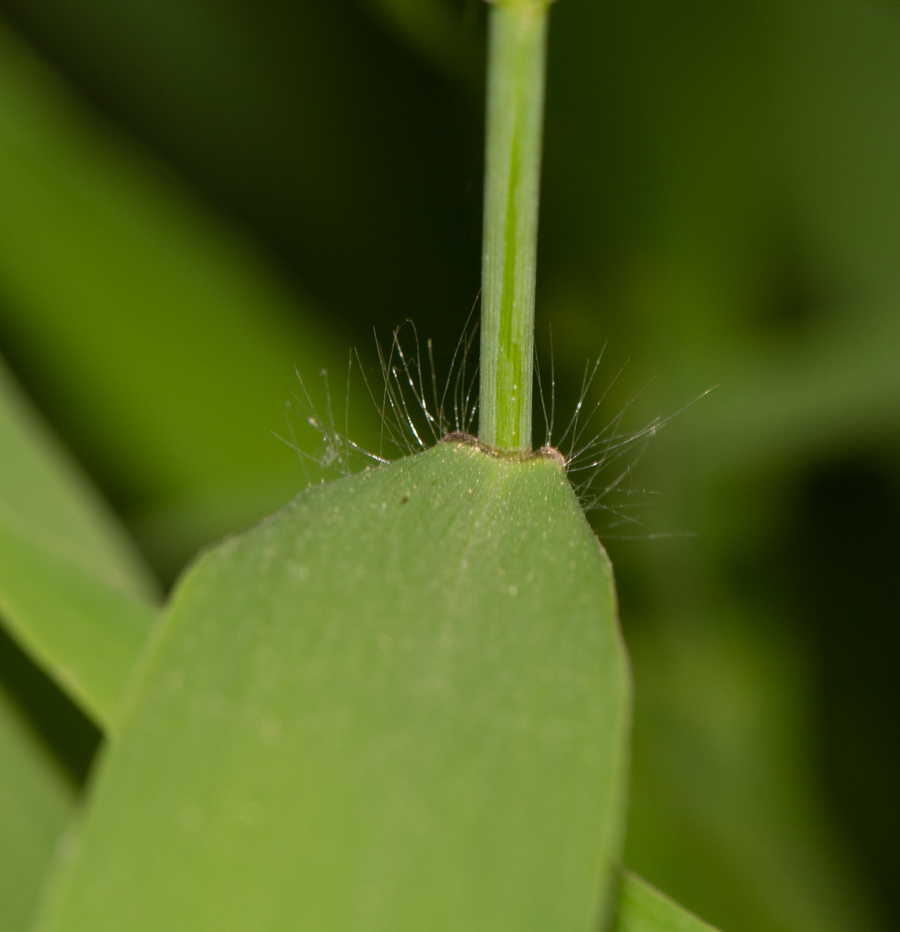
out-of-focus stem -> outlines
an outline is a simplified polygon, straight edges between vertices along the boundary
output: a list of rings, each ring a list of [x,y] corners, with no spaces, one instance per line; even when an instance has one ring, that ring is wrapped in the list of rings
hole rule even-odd
[[[543,122],[547,23],[549,3],[544,0],[496,0],[490,11],[483,244],[479,424],[479,438],[484,444],[503,451],[527,451],[531,446],[534,308],[540,174]]]

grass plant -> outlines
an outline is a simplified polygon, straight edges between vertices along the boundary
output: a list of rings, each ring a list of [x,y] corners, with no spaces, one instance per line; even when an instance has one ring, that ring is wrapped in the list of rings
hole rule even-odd
[[[63,122],[27,118],[32,66],[4,33],[0,80],[15,119],[12,196],[40,205],[38,174],[76,187],[64,211],[47,210],[55,237],[87,228],[65,278],[79,308],[97,304],[109,326],[118,327],[117,304],[138,279],[151,312],[169,289],[180,297],[141,331],[119,335],[145,344],[151,362],[133,385],[133,405],[111,399],[108,417],[122,426],[134,472],[176,499],[201,478],[227,497],[256,459],[243,431],[269,437],[240,390],[224,399],[215,424],[194,432],[191,410],[177,409],[195,370],[179,368],[172,321],[209,319],[221,344],[204,385],[227,384],[229,366],[241,367],[266,401],[288,394],[266,361],[290,358],[301,374],[301,410],[324,448],[291,440],[310,460],[343,475],[309,487],[262,522],[201,552],[164,601],[137,548],[69,453],[55,440],[9,376],[0,373],[0,615],[6,636],[94,723],[104,740],[82,798],[29,737],[11,702],[0,692],[0,784],[29,806],[0,806],[0,927],[15,932],[217,932],[306,928],[330,932],[697,932],[712,928],[622,866],[628,809],[633,688],[611,562],[585,517],[585,508],[605,507],[628,473],[627,464],[599,489],[595,477],[661,422],[631,436],[580,418],[582,399],[553,450],[551,401],[546,444],[533,444],[535,288],[549,3],[544,0],[495,0],[489,13],[480,352],[473,366],[474,331],[464,333],[446,389],[438,387],[430,343],[405,351],[397,334],[380,356],[381,383],[365,383],[381,423],[357,444],[336,425],[326,381],[327,414],[318,413],[306,386],[319,367],[318,342],[287,339],[279,321],[285,294],[244,245],[214,236],[200,217],[146,188],[136,159],[113,171],[105,149],[93,163]],[[40,276],[53,240],[35,234],[29,207],[14,235],[0,262],[25,302],[61,302],[62,276]],[[49,330],[63,349],[89,356],[93,337],[63,313]],[[452,62],[452,47],[436,40],[439,20],[422,17],[412,33]],[[208,330],[184,326],[185,355],[201,360]],[[144,462],[141,429],[163,440],[159,463]],[[121,217],[146,216],[143,237],[119,237]],[[180,374],[158,399],[153,393],[156,366]],[[110,255],[129,273],[105,275],[97,257]],[[113,353],[98,360],[98,370],[123,366]],[[260,308],[261,327],[252,329],[248,308]],[[401,23],[403,4],[390,4],[390,16]],[[84,209],[93,188],[108,193]]]

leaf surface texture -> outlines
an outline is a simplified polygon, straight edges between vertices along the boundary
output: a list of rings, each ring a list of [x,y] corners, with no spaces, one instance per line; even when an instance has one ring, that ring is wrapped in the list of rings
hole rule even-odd
[[[131,692],[120,738],[111,746],[98,776],[76,856],[61,869],[41,930],[272,930],[298,926],[327,930],[592,930],[606,913],[621,845],[631,685],[618,625],[611,568],[556,460],[493,458],[470,445],[445,443],[417,456],[326,485],[311,487],[282,513],[205,555],[183,580]]]

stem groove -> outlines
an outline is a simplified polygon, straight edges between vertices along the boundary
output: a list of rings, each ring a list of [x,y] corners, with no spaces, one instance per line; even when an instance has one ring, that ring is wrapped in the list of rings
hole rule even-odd
[[[503,451],[528,451],[531,447],[534,305],[546,53],[547,3],[542,0],[507,0],[493,4],[490,14],[482,281],[479,438],[484,445]]]

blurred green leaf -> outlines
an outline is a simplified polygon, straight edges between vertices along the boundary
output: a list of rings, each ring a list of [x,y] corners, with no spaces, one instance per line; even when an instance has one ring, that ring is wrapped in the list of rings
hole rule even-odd
[[[205,555],[182,582],[142,672],[134,683],[121,733],[99,770],[80,840],[72,844],[42,929],[265,930],[304,925],[324,929],[552,929],[589,932],[608,910],[621,838],[629,713],[628,666],[618,631],[611,569],[556,461],[541,457],[520,461],[487,456],[471,445],[446,443],[420,455],[308,490],[278,516]]]
[[[157,615],[152,606],[107,584],[87,570],[64,543],[29,533],[11,521],[0,509],[0,613],[6,626],[35,661],[106,731],[113,729],[117,704],[126,682]]]
[[[0,619],[37,663],[103,726],[109,726],[115,704],[156,614],[150,600],[155,594],[155,584],[125,535],[89,483],[36,417],[0,364]]]
[[[694,457],[672,450],[666,468],[684,467],[686,481],[774,467],[782,470],[898,431],[900,384],[895,358],[900,346],[900,279],[894,258],[900,238],[900,197],[893,165],[899,137],[894,115],[900,100],[900,12],[872,0],[789,0],[775,9],[755,0],[723,7],[708,0],[690,0],[677,6],[654,0],[598,6],[576,1],[553,10],[545,190],[541,216],[543,305],[553,322],[558,371],[568,380],[583,367],[586,342],[635,361],[617,404],[654,378],[656,390],[638,401],[636,410],[657,414],[662,399],[674,410],[714,384],[721,388],[678,427]]]
[[[155,594],[156,585],[115,520],[90,483],[37,417],[0,362],[0,620],[26,647],[34,646],[34,623],[42,622],[51,628],[56,647],[61,636],[69,640],[65,661],[85,656],[93,646],[81,642],[82,631],[67,631],[65,623],[73,620],[73,607],[67,602],[54,606],[54,595],[65,582],[88,580],[91,588],[104,594],[102,598],[138,607]],[[55,845],[73,805],[77,788],[57,755],[59,749],[44,743],[59,737],[52,730],[41,738],[29,716],[35,703],[46,705],[49,685],[35,676],[25,677],[31,700],[23,709],[14,693],[23,686],[23,675],[4,659],[0,672],[0,927],[6,932],[25,932]],[[46,661],[51,673],[61,674],[53,658],[38,650],[38,660]],[[58,717],[58,727],[77,731],[65,717]],[[140,607],[131,612],[152,615],[152,609]],[[21,548],[29,535],[33,543]],[[40,618],[33,612],[39,602]],[[41,579],[34,572],[44,570]]]
[[[0,927],[5,932],[25,932],[30,926],[39,891],[56,845],[75,804],[76,788],[50,749],[44,745],[24,718],[4,686],[0,683]]]
[[[675,618],[632,626],[628,639],[635,670],[636,694],[632,796],[625,860],[629,866],[723,929],[781,932],[871,932],[882,927],[870,907],[865,884],[835,836],[814,771],[813,724],[807,707],[809,688],[799,644],[773,619],[743,617],[733,609],[730,616]]]
[[[15,522],[64,546],[95,574],[109,584],[135,597],[153,600],[158,594],[157,584],[139,556],[133,544],[83,472],[48,430],[7,371],[5,364],[0,359],[0,516],[6,522]]]
[[[34,646],[32,622],[45,622],[58,637],[69,639],[66,662],[82,655],[91,664],[90,647],[80,641],[81,631],[66,631],[65,623],[74,619],[71,604],[53,605],[55,591],[67,582],[84,580],[105,599],[141,607],[131,610],[142,617],[153,613],[138,600],[154,597],[157,587],[127,538],[89,482],[40,421],[0,362],[0,611],[0,620],[28,647]],[[43,875],[74,801],[75,785],[0,683],[0,928],[14,932],[27,928]],[[38,651],[38,657],[58,676],[57,658]],[[20,550],[27,535],[42,542]],[[41,617],[34,617],[35,602],[40,603]],[[90,614],[84,620],[89,624],[95,620]],[[33,573],[44,570],[40,579]],[[47,549],[58,551],[49,557]]]
[[[803,231],[823,263],[822,277],[855,298],[880,300],[889,294],[895,299],[895,315],[900,307],[900,268],[896,259],[900,245],[900,183],[896,169],[900,132],[896,116],[900,107],[900,11],[896,4],[869,0],[793,0],[772,9],[773,39],[770,63],[780,162],[790,189],[793,207],[802,215]]]
[[[42,401],[121,506],[176,502],[213,489],[224,496],[247,486],[269,488],[268,511],[287,500],[302,480],[292,454],[270,433],[284,430],[284,405],[297,389],[295,365],[312,384],[325,366],[338,384],[346,373],[348,347],[326,336],[298,306],[293,294],[252,247],[205,211],[177,180],[139,148],[116,134],[74,97],[5,30],[0,35],[0,279],[2,333],[31,372],[44,371]],[[357,433],[364,433],[366,405],[356,421]]]
[[[618,912],[613,932],[714,932],[713,927],[697,918],[633,873],[624,871],[620,888]]]
[[[481,157],[481,97],[459,92],[458,80],[446,81],[419,44],[410,49],[409,33],[427,34],[426,42],[468,56],[465,31],[452,22],[456,0],[333,0],[327,3],[233,0],[124,3],[119,0],[0,0],[0,11],[52,57],[93,103],[182,170],[200,190],[259,234],[307,292],[328,304],[323,315],[338,315],[341,340],[368,347],[373,325],[386,332],[407,318],[428,322],[439,353],[451,353],[478,288]],[[314,309],[299,301],[299,323]],[[407,29],[410,10],[420,26]]]

